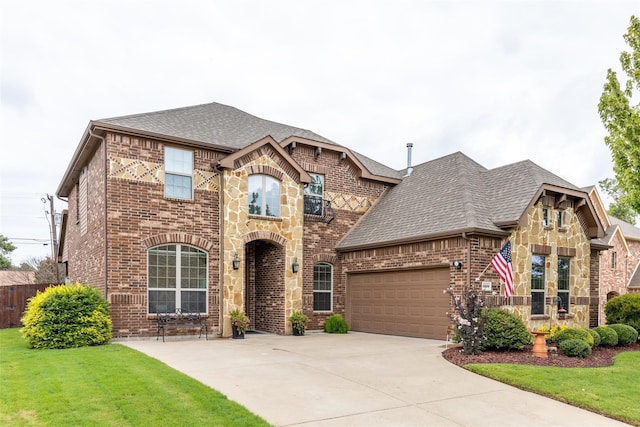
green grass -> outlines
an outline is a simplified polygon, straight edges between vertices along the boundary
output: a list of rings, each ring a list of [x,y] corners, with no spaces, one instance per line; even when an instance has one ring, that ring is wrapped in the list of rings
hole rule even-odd
[[[572,405],[584,408],[640,427],[640,405],[638,401],[640,394],[640,382],[637,377],[640,370],[640,352],[623,352],[616,355],[612,366],[596,368],[572,368],[548,367],[508,364],[472,364],[464,366],[471,371],[523,389],[554,398]]]
[[[224,395],[148,356],[119,344],[61,350],[34,350],[28,348],[17,329],[0,330],[0,425],[23,426],[147,426],[151,425],[174,426],[269,426],[266,422],[240,405],[227,399]]]

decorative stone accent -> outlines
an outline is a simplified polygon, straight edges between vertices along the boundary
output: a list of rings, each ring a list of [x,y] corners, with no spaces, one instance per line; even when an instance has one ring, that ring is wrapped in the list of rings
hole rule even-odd
[[[347,210],[360,213],[366,212],[372,205],[375,200],[375,197],[363,197],[352,195],[336,193],[327,191],[325,194],[325,198],[331,202],[332,207],[336,209]]]
[[[559,230],[553,220],[548,226],[542,226],[542,203],[538,203],[527,212],[526,226],[517,228],[509,238],[512,243],[512,252],[514,276],[514,294],[511,309],[524,320],[530,330],[535,330],[542,326],[551,326],[560,323],[570,326],[589,327],[590,267],[590,240],[586,235],[577,216],[572,209],[565,210],[563,227]],[[531,289],[531,253],[545,254],[545,298],[556,297],[558,290],[557,286],[558,280],[557,265],[559,256],[567,256],[571,259],[570,266],[570,304],[568,319],[561,321],[557,320],[555,308],[549,312],[549,305],[545,305],[545,315],[532,318],[530,304],[520,305],[514,304],[525,300],[530,301]],[[555,218],[555,210],[549,207],[549,218]]]
[[[162,164],[143,161],[137,159],[133,159],[111,156],[109,158],[109,179],[123,179],[133,181],[160,184],[164,184],[164,169]],[[195,169],[194,172],[194,189],[199,190],[211,191],[215,192],[219,191],[219,177],[217,173]]]
[[[279,319],[286,329],[284,333],[290,333],[290,324],[285,320],[294,310],[302,308],[302,283],[301,274],[293,274],[290,267],[295,257],[303,271],[303,186],[288,174],[292,171],[280,167],[279,162],[271,157],[278,153],[269,151],[247,163],[240,168],[223,172],[224,228],[223,252],[222,257],[223,281],[222,285],[224,298],[223,305],[224,320],[222,331],[224,337],[232,335],[229,313],[235,309],[245,310],[245,270],[248,263],[244,258],[246,243],[258,240],[266,240],[284,248],[285,261],[282,275],[285,305],[283,318]],[[270,170],[270,175],[281,175],[280,190],[280,217],[276,218],[248,215],[248,178],[251,172]],[[240,270],[233,270],[231,262],[236,253],[241,257]]]

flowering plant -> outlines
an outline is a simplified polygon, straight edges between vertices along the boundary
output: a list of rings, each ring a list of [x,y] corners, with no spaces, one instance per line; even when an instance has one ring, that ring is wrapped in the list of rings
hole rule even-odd
[[[485,324],[484,317],[480,315],[484,306],[484,301],[481,294],[474,290],[465,289],[463,296],[455,295],[452,287],[445,289],[444,293],[448,293],[451,297],[455,312],[453,313],[447,313],[454,323],[456,336],[463,345],[463,352],[466,354],[480,354],[482,350],[482,346],[485,338],[484,334]]]
[[[247,330],[250,323],[250,319],[245,315],[245,313],[237,309],[230,312],[231,322],[232,326],[235,327],[239,334],[243,334]]]

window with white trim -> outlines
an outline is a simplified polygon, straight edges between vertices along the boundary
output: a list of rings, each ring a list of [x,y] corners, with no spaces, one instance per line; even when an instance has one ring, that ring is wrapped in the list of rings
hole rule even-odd
[[[259,215],[273,217],[280,217],[280,181],[277,179],[268,175],[255,174],[248,177],[248,202],[249,214],[254,215]]]
[[[558,296],[561,300],[560,304],[561,308],[565,309],[567,314],[569,313],[569,306],[570,284],[570,258],[560,257],[558,259]]]
[[[207,253],[195,247],[179,244],[168,244],[155,247],[148,250],[148,313],[173,313],[179,308],[183,313],[207,313],[207,270],[208,260]]]
[[[165,147],[165,197],[184,199],[192,200],[193,196],[193,152],[189,150],[184,150],[171,147]]]
[[[313,274],[313,311],[332,311],[332,285],[333,267],[331,264],[323,263],[318,263],[314,265]]]
[[[312,215],[323,215],[324,178],[324,175],[309,173],[311,177],[311,181],[304,189],[304,213]]]
[[[545,257],[541,255],[536,255],[532,255],[531,280],[531,315],[543,315],[545,312]]]
[[[77,207],[78,211],[78,219],[80,230],[80,235],[86,235],[88,228],[88,178],[87,167],[83,167],[80,173],[78,189]]]

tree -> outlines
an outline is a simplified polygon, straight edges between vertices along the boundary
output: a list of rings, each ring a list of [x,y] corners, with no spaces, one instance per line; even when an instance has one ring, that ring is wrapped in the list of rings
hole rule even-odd
[[[618,207],[628,206],[634,210],[636,214],[640,214],[640,104],[636,97],[634,105],[633,90],[640,90],[640,19],[632,15],[627,32],[623,37],[630,48],[630,52],[623,51],[620,55],[621,68],[628,77],[623,89],[619,83],[616,72],[611,69],[607,71],[606,83],[598,105],[598,111],[608,134],[605,138],[605,142],[611,151],[614,165],[615,178],[615,186],[619,191],[619,197],[614,201]]]
[[[35,283],[43,284],[44,283],[55,284],[59,283],[58,276],[56,272],[57,267],[57,263],[54,262],[51,257],[40,258],[32,257],[20,265],[20,270],[27,272],[35,272]]]
[[[610,178],[606,178],[598,182],[600,187],[600,188],[614,200],[609,206],[607,213],[611,216],[627,222],[631,224],[635,224],[636,211],[626,202],[622,196],[616,180]]]
[[[0,235],[0,270],[5,270],[11,268],[11,262],[8,256],[17,248],[9,240],[8,238],[3,235]]]

